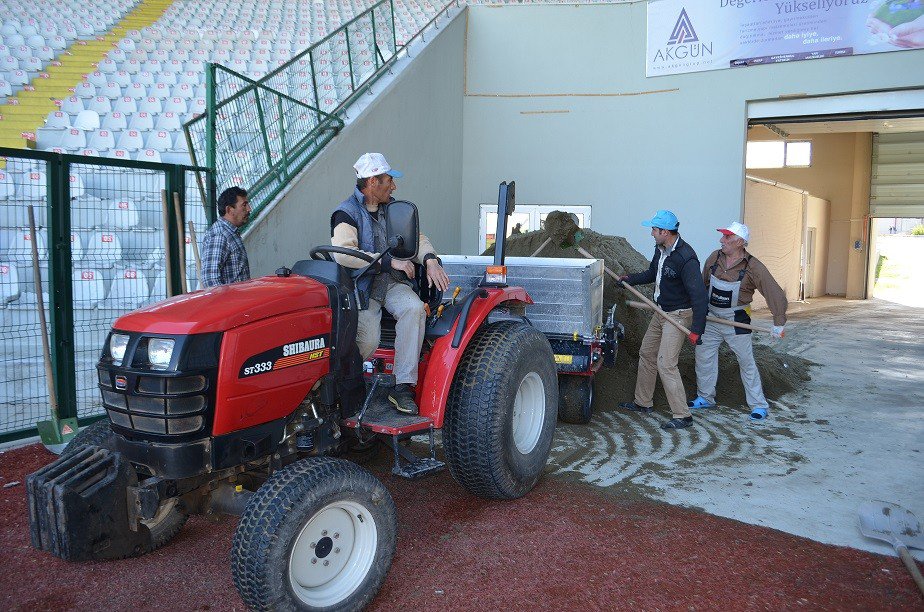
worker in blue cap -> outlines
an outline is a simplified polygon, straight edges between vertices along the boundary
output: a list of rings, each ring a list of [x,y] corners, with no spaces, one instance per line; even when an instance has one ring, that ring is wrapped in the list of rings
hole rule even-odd
[[[707,312],[707,294],[702,280],[700,264],[695,251],[678,235],[679,222],[673,211],[659,210],[651,220],[642,222],[643,226],[650,227],[656,248],[647,271],[620,277],[621,282],[631,285],[654,283],[654,300],[667,315],[691,331],[687,339],[696,346],[705,328]],[[641,345],[634,401],[619,404],[620,408],[649,414],[653,409],[653,399],[656,381],[660,377],[673,417],[660,426],[666,430],[686,428],[692,424],[693,418],[687,403],[684,387],[677,364],[684,339],[683,333],[662,319],[661,315],[653,315]]]

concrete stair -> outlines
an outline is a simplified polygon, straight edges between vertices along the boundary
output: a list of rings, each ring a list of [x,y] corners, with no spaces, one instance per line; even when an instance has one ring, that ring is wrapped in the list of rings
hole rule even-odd
[[[87,75],[95,70],[97,65],[106,55],[131,30],[140,30],[155,23],[172,3],[172,0],[143,0],[105,35],[92,40],[77,40],[22,90],[8,100],[7,106],[0,106],[0,147],[35,148],[35,131],[43,125],[48,113],[57,109],[59,101],[72,95],[74,89]]]

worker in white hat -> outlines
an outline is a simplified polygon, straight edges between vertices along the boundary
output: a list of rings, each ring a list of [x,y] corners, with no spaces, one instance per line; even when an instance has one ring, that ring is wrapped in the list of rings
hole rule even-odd
[[[707,288],[709,315],[750,325],[750,307],[755,290],[763,295],[774,318],[772,332],[773,338],[782,338],[786,321],[787,297],[764,264],[747,252],[746,248],[750,236],[748,227],[740,222],[732,222],[727,227],[719,228],[721,248],[708,256],[703,269],[703,278]],[[767,417],[768,404],[763,392],[760,376],[754,359],[751,330],[708,321],[700,344],[696,346],[697,398],[687,403],[691,409],[714,408],[718,369],[718,351],[723,341],[727,343],[737,357],[742,381],[753,421]]]
[[[389,393],[388,400],[403,414],[418,414],[416,391],[420,353],[424,339],[426,316],[424,304],[412,287],[411,280],[415,278],[415,263],[423,267],[429,285],[443,291],[449,286],[449,280],[431,243],[424,235],[420,233],[417,256],[412,260],[393,259],[387,254],[381,259],[378,272],[360,277],[357,285],[362,301],[358,316],[357,343],[363,360],[369,359],[379,345],[381,330],[381,311],[383,307],[396,318],[394,370],[396,385]],[[354,165],[357,181],[352,195],[338,206],[331,218],[331,245],[363,251],[372,257],[386,250],[386,218],[384,211],[393,199],[391,195],[397,188],[393,179],[403,177],[402,173],[392,168],[381,153],[364,153]],[[338,253],[335,258],[340,265],[351,268],[365,268],[367,261]]]

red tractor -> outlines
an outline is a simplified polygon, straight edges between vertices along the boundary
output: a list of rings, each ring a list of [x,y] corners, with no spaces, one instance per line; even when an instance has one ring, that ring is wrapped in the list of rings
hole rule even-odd
[[[445,461],[455,479],[473,494],[490,499],[514,499],[529,492],[542,474],[552,444],[559,398],[555,359],[548,340],[524,316],[531,299],[522,288],[505,285],[502,244],[481,285],[458,301],[426,296],[435,308],[428,321],[418,383],[419,416],[403,415],[386,406],[382,391],[395,381],[386,371],[365,372],[355,342],[357,319],[356,279],[372,270],[376,260],[351,250],[322,245],[311,252],[312,258],[258,279],[176,297],[122,316],[115,322],[98,363],[99,386],[108,418],[83,430],[57,460],[27,478],[32,545],[68,560],[114,559],[143,554],[165,544],[179,531],[189,514],[221,512],[241,514],[232,549],[232,577],[246,605],[258,609],[359,609],[371,601],[384,581],[396,547],[396,510],[388,490],[369,472],[341,456],[383,440],[394,450],[395,474],[413,478],[443,468],[435,453],[434,430],[441,429]],[[419,231],[416,206],[396,201],[387,206],[389,253],[405,260],[416,255]],[[502,238],[514,203],[514,183],[500,185],[498,235]],[[352,272],[334,263],[331,253],[345,253],[368,260],[369,266]],[[429,456],[416,457],[405,441],[422,433],[429,441]]]

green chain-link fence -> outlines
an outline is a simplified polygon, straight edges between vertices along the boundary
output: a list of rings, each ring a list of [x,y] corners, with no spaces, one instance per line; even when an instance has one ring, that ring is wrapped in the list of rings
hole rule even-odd
[[[437,22],[459,0],[451,0],[400,47],[396,41],[394,0],[381,0],[364,11],[262,78],[256,81],[223,66],[210,64],[207,73],[207,113],[185,124],[189,147],[195,163],[214,169],[218,191],[235,184],[247,189],[252,208],[251,223],[296,174],[335,136],[344,124],[339,114],[388,70],[407,46],[431,26],[438,27]]]
[[[207,171],[183,166],[0,148],[0,358],[5,376],[0,386],[0,441],[35,435],[35,422],[50,416],[34,280],[36,268],[32,257],[28,210],[33,207],[39,272],[52,349],[51,359],[61,416],[89,417],[102,413],[96,381],[95,365],[112,322],[123,313],[183,291],[182,282],[185,277],[188,289],[195,289],[198,277],[189,225],[191,221],[199,241],[215,213],[203,205],[203,194],[211,176]],[[173,274],[168,278],[165,262],[187,262],[172,266]]]

